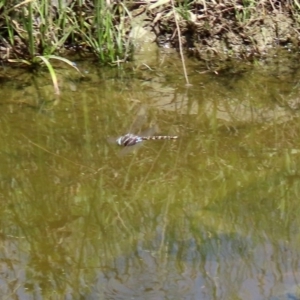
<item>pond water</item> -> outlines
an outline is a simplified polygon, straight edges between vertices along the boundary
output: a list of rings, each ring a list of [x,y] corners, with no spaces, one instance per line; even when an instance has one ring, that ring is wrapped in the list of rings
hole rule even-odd
[[[209,65],[205,67],[193,60],[186,60],[191,87],[186,87],[179,57],[173,53],[158,53],[150,63],[125,66],[122,70],[108,69],[78,60],[77,66],[85,75],[84,79],[65,66],[56,67],[61,89],[60,97],[55,96],[47,71],[38,77],[19,70],[1,70],[0,110],[1,140],[0,150],[1,280],[0,291],[1,299],[256,299],[300,299],[300,201],[300,150],[299,141],[300,127],[299,56],[282,54],[276,57],[247,64],[236,62],[232,68]],[[138,131],[154,127],[160,135],[179,135],[179,140],[144,141],[139,147],[125,148],[108,142],[107,138],[120,136],[131,130]]]

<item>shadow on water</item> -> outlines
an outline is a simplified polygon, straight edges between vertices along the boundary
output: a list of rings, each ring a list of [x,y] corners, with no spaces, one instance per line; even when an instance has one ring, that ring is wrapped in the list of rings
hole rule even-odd
[[[285,69],[277,60],[260,62],[256,65],[216,72],[202,74],[195,62],[190,62],[190,71],[193,88],[183,89],[180,74],[180,62],[173,58],[153,70],[138,71],[133,75],[125,72],[119,79],[112,71],[97,73],[92,67],[82,64],[81,68],[89,70],[86,79],[78,81],[62,72],[62,96],[58,99],[52,96],[50,85],[42,77],[35,87],[31,84],[30,77],[3,84],[1,101],[0,194],[2,275],[0,292],[1,298],[50,299],[158,299],[299,299],[299,213],[300,175],[298,171],[299,162],[299,94],[298,87],[299,69],[293,60],[285,60]],[[173,141],[144,141],[140,148],[124,156],[119,155],[120,147],[107,143],[107,137],[126,134],[142,104],[148,110],[143,128],[159,127],[161,134],[178,134],[180,139]]]

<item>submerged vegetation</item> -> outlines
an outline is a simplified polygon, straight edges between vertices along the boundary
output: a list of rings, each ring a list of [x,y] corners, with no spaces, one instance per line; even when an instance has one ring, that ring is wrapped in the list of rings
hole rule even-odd
[[[77,108],[62,116],[34,118],[36,113],[30,109],[26,115],[19,109],[12,114],[8,105],[3,105],[2,128],[11,128],[9,139],[5,130],[0,131],[0,136],[3,141],[0,156],[2,162],[0,202],[1,206],[3,270],[6,279],[0,292],[9,298],[16,288],[13,279],[17,271],[25,273],[17,281],[19,289],[25,288],[30,297],[38,292],[46,299],[63,298],[67,293],[77,300],[79,292],[86,300],[91,293],[91,299],[117,299],[108,296],[113,288],[115,295],[122,294],[117,276],[122,284],[132,280],[132,293],[145,295],[145,290],[137,288],[145,281],[152,289],[153,282],[142,276],[149,273],[149,279],[164,274],[166,291],[174,292],[174,277],[180,278],[184,269],[187,282],[196,285],[195,273],[208,286],[207,295],[215,295],[217,287],[209,285],[213,271],[225,285],[224,289],[230,294],[226,299],[245,299],[234,296],[240,292],[246,279],[252,276],[260,283],[261,261],[276,261],[279,267],[264,275],[271,280],[288,272],[299,277],[299,206],[300,182],[299,177],[300,151],[298,143],[299,119],[292,117],[284,122],[273,118],[268,122],[261,122],[262,115],[276,116],[277,112],[268,101],[244,101],[238,106],[244,108],[243,115],[250,115],[249,122],[234,122],[234,128],[227,127],[230,122],[217,118],[217,111],[231,115],[233,121],[241,114],[238,109],[233,112],[230,106],[223,107],[223,99],[212,103],[213,110],[199,109],[199,114],[177,115],[177,122],[185,133],[176,143],[149,143],[135,153],[120,158],[117,154],[119,149],[103,142],[102,137],[111,131],[119,132],[121,126],[132,121],[132,111],[127,111],[119,91],[113,85],[105,98],[104,91],[95,85],[94,90],[85,89],[81,96],[92,101],[77,101]],[[167,129],[174,121],[174,114],[162,113],[157,120]],[[121,111],[119,125],[115,114],[116,107]],[[111,100],[118,95],[119,101],[107,100],[108,94]],[[186,294],[186,289],[178,288],[179,292]],[[23,124],[27,124],[25,138]]]

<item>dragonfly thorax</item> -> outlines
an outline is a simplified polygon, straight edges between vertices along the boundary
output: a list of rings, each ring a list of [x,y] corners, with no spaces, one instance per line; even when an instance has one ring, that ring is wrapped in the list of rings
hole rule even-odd
[[[128,133],[128,134],[125,135],[120,137],[116,140],[117,144],[123,146],[132,146],[143,141],[143,138],[133,134]]]

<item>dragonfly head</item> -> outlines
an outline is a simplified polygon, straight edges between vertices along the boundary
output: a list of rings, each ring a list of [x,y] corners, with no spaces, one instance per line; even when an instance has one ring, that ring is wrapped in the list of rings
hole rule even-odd
[[[122,141],[123,137],[119,137],[116,141],[118,145],[122,145]]]

